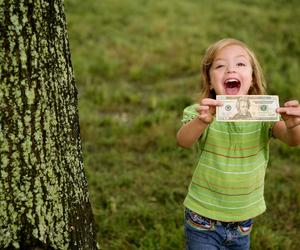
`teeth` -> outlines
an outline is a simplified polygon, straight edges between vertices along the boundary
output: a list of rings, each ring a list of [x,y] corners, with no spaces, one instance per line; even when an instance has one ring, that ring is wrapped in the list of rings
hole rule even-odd
[[[225,82],[225,83],[238,82],[238,80],[236,79],[227,79]]]

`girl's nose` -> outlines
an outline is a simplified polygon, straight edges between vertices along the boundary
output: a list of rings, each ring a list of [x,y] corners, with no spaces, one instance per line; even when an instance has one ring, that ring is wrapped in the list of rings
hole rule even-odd
[[[227,73],[234,73],[237,72],[233,69],[229,69],[228,68]]]
[[[232,65],[228,65],[227,69],[227,73],[235,73],[236,72],[235,69]]]

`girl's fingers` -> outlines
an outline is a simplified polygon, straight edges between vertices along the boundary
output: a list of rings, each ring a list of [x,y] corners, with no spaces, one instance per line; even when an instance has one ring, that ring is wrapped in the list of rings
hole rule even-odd
[[[289,107],[281,107],[283,108],[278,108],[276,111],[281,114],[284,114],[294,116],[300,116],[300,106],[299,108]]]
[[[210,123],[213,119],[214,115],[216,111],[216,106],[221,106],[222,104],[221,102],[210,98],[204,98],[200,103],[196,110],[199,114],[198,118],[204,122],[206,123]]]
[[[278,113],[283,114],[281,113],[286,113],[286,112],[288,108],[287,108],[279,107],[281,108],[277,108],[276,111]]]
[[[292,100],[290,101],[286,101],[288,102],[284,103],[284,107],[298,107],[299,105],[299,104],[298,100]]]
[[[222,102],[221,101],[209,98],[205,98],[201,100],[201,105],[208,106],[222,106]]]
[[[203,114],[207,114],[214,115],[216,111],[215,108],[216,110],[215,106],[199,106],[197,109],[198,113]]]
[[[213,119],[214,110],[212,110],[216,108],[213,107],[213,108],[209,106],[200,106],[200,104],[198,108],[197,109],[198,114],[199,112],[198,118],[204,122],[205,123],[210,123]]]
[[[203,122],[208,124],[212,122],[213,118],[210,114],[206,113],[201,113],[198,117],[202,122],[203,120]]]
[[[209,106],[199,106],[197,109],[197,111],[208,111],[209,110]]]
[[[292,109],[289,109],[284,113],[291,116],[296,116],[300,117],[300,108],[296,109],[294,108],[290,108]]]

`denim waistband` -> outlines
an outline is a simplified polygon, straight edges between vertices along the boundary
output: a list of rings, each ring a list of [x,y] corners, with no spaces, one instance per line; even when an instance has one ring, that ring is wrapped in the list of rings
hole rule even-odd
[[[216,225],[219,225],[228,228],[237,227],[241,225],[247,224],[248,220],[250,224],[252,223],[252,219],[244,220],[245,221],[228,222],[221,221],[208,218],[204,216],[198,214],[187,208],[185,208],[185,211],[190,215],[192,214],[197,215],[198,218],[202,218],[201,219]]]

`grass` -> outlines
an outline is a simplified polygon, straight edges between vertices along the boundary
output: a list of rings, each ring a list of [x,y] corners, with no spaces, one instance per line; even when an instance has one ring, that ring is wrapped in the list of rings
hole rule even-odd
[[[103,249],[114,250],[132,250],[136,249],[153,250],[184,249],[183,222],[183,202],[196,160],[196,149],[184,150],[176,146],[175,135],[179,127],[183,108],[194,102],[198,89],[200,60],[206,47],[213,42],[224,37],[234,37],[245,41],[256,53],[262,65],[268,85],[269,94],[279,94],[281,103],[292,98],[300,99],[300,79],[299,68],[300,44],[299,21],[300,7],[297,1],[264,0],[242,1],[228,1],[206,0],[198,1],[162,0],[158,1],[142,0],[117,0],[87,1],[71,0],[65,2],[73,64],[79,93],[79,105],[81,132],[84,154],[84,163],[89,184],[90,194],[98,231],[98,240]],[[271,143],[271,158],[266,177],[265,196],[268,207],[267,212],[257,218],[252,235],[252,249],[299,249],[300,205],[300,194],[295,191],[300,189],[299,148],[290,148],[274,139]]]

